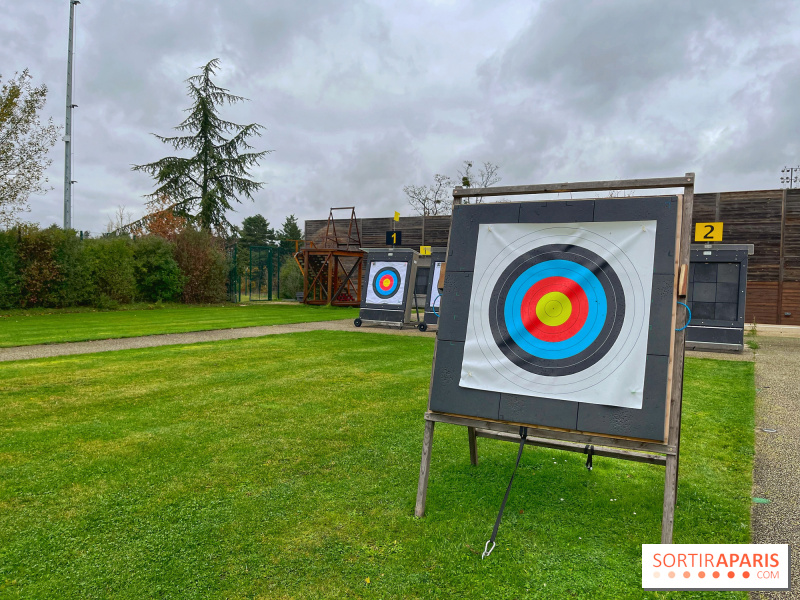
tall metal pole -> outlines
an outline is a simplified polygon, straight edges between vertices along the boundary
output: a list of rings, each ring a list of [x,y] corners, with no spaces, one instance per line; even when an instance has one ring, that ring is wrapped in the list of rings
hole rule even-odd
[[[64,188],[64,230],[72,229],[72,220],[71,216],[72,210],[71,201],[72,197],[71,150],[72,120],[72,110],[74,106],[72,102],[72,86],[73,80],[72,73],[73,51],[74,9],[75,5],[81,3],[77,0],[70,0],[70,12],[68,46],[67,80],[66,93],[66,114],[64,139],[65,145],[65,165]]]

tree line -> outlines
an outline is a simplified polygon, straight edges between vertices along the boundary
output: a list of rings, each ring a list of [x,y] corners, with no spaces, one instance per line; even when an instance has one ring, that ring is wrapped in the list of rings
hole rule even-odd
[[[155,179],[156,189],[146,196],[148,213],[142,219],[118,223],[113,233],[168,235],[160,230],[166,229],[172,232],[189,227],[212,233],[226,240],[240,239],[244,245],[276,245],[287,248],[292,245],[288,240],[303,238],[296,219],[292,214],[278,231],[271,229],[267,220],[261,215],[246,218],[240,228],[229,222],[227,215],[242,198],[253,200],[253,194],[262,188],[265,183],[251,178],[250,172],[272,150],[256,150],[251,144],[252,139],[261,136],[265,128],[258,123],[238,124],[221,117],[221,107],[242,102],[247,98],[233,94],[213,81],[221,63],[215,57],[199,69],[200,73],[187,78],[187,94],[191,101],[186,118],[175,127],[177,134],[171,136],[153,135],[167,146],[190,156],[166,156],[153,162],[131,166],[134,171],[146,173]],[[38,113],[45,104],[47,86],[33,86],[27,70],[5,83],[0,90],[0,227],[8,228],[20,222],[20,214],[29,210],[28,197],[49,190],[44,172],[50,163],[46,153],[55,143],[59,130],[51,120],[42,124]],[[464,161],[456,177],[435,173],[432,185],[405,185],[403,190],[414,212],[424,216],[448,214],[452,211],[452,189],[457,182],[464,187],[489,187],[500,181],[499,166],[487,161],[477,168],[471,161]],[[475,197],[471,201],[480,202],[483,198]]]

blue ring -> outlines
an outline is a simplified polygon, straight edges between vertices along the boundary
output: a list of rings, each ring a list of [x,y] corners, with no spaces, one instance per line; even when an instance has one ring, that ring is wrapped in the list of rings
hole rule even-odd
[[[514,342],[525,352],[543,359],[557,360],[571,357],[585,350],[595,341],[601,332],[607,316],[608,305],[602,285],[590,270],[580,264],[564,260],[556,259],[540,263],[528,269],[514,281],[510,289],[505,302],[504,313],[506,327]],[[540,280],[554,276],[568,278],[578,284],[586,294],[589,305],[586,322],[576,334],[565,340],[557,342],[550,342],[538,339],[525,329],[521,319],[521,305],[526,292]]]
[[[399,284],[399,278],[395,274],[390,271],[391,267],[385,267],[376,274],[374,281],[374,288],[377,295],[381,297],[387,297],[394,293],[397,288]],[[388,291],[381,290],[378,283],[382,276],[384,272],[392,276],[393,282],[393,286]]]
[[[436,318],[440,317],[439,313],[436,310],[435,305],[435,301],[441,297],[441,294],[440,294],[431,302],[431,306],[432,312],[438,317]]]
[[[678,329],[675,329],[676,332],[684,330],[689,324],[691,321],[692,316],[691,311],[691,310],[688,305],[682,302],[678,302],[676,303],[683,306],[687,309],[688,313],[688,318],[684,326]]]

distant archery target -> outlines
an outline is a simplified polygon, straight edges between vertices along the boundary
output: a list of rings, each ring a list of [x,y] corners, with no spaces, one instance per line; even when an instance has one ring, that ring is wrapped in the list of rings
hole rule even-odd
[[[399,292],[401,279],[399,272],[393,267],[384,267],[378,271],[373,279],[373,291],[378,297],[385,300],[393,297]]]
[[[592,251],[577,245],[549,244],[525,252],[508,265],[494,286],[489,307],[489,323],[494,340],[498,347],[511,362],[530,373],[552,376],[565,376],[580,372],[601,360],[614,345],[619,335],[625,316],[625,294],[618,276],[608,262]]]
[[[392,260],[390,261],[370,261],[367,280],[365,287],[366,294],[364,300],[366,306],[379,305],[392,310],[404,307],[407,301],[408,286],[407,282],[411,263],[404,261]]]

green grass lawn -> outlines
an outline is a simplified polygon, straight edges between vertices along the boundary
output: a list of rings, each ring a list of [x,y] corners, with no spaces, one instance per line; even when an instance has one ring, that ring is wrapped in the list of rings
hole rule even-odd
[[[203,306],[172,304],[157,308],[142,308],[116,311],[39,309],[31,311],[16,310],[0,313],[0,347],[22,346],[36,344],[69,342],[220,329],[341,319],[353,319],[358,316],[358,308],[317,307],[293,303],[272,303],[240,305],[232,304]]]
[[[433,341],[425,338],[342,332],[312,332],[271,337],[4,363],[0,369],[0,598],[543,598],[746,598],[745,592],[661,594],[641,591],[641,544],[659,541],[664,470],[660,467],[596,457],[592,473],[584,468],[584,455],[526,447],[492,557],[482,562],[478,553],[489,536],[516,456],[516,444],[479,439],[480,466],[470,466],[466,429],[440,424],[436,429],[426,518],[413,517]],[[735,543],[748,542],[753,440],[753,364],[690,359],[687,363],[679,495],[675,542]]]

